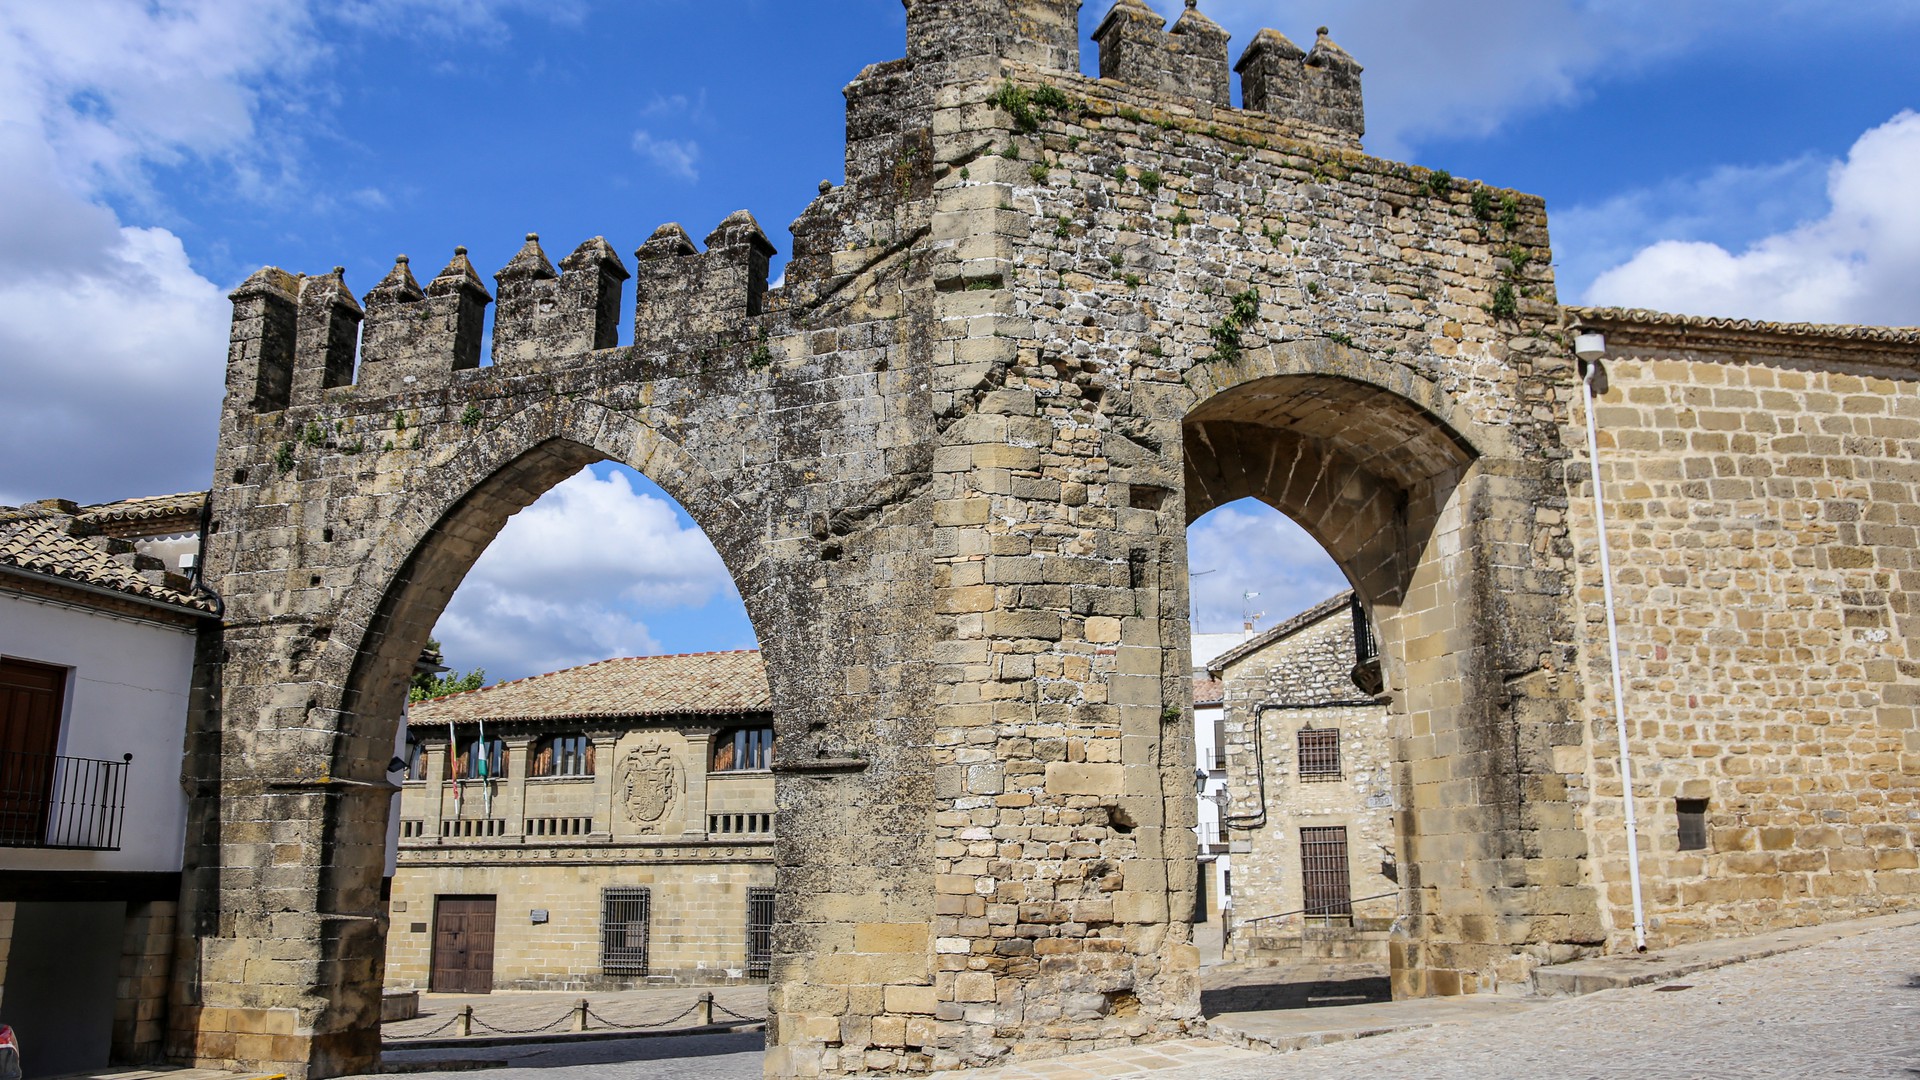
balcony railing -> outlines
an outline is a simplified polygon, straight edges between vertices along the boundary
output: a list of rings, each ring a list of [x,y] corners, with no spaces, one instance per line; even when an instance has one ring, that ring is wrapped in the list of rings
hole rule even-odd
[[[130,754],[120,762],[21,752],[0,752],[0,847],[16,847],[110,851],[120,850]]]

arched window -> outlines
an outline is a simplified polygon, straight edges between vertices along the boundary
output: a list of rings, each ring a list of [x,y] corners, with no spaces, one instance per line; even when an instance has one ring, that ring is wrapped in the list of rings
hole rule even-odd
[[[504,779],[507,774],[506,746],[503,740],[495,738],[482,742],[475,740],[463,744],[459,755],[454,762],[454,778],[460,780],[489,779]]]
[[[586,736],[575,733],[547,736],[537,743],[530,767],[530,777],[590,777],[594,775],[595,761],[594,745]]]
[[[774,729],[770,727],[732,729],[719,733],[715,739],[711,761],[711,771],[718,772],[770,769],[773,760]]]

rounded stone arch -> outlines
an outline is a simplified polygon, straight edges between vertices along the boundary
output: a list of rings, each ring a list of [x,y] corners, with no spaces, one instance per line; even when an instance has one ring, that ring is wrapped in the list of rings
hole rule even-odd
[[[1466,993],[1515,976],[1517,954],[1538,949],[1529,927],[1584,918],[1583,900],[1571,893],[1489,890],[1513,882],[1517,855],[1548,841],[1571,851],[1582,841],[1563,806],[1533,807],[1525,776],[1546,767],[1524,755],[1520,724],[1551,725],[1565,713],[1552,688],[1570,681],[1540,669],[1555,652],[1561,582],[1535,567],[1539,512],[1557,498],[1548,463],[1504,425],[1519,403],[1500,398],[1484,423],[1441,386],[1416,370],[1322,340],[1281,344],[1196,364],[1186,377],[1181,439],[1187,521],[1238,498],[1257,498],[1292,518],[1325,547],[1369,610],[1378,640],[1389,710],[1402,902],[1391,953],[1395,996]]]
[[[453,592],[508,519],[560,483],[596,461],[615,461],[640,471],[679,503],[715,546],[741,592],[754,626],[766,626],[767,612],[754,610],[762,529],[698,460],[651,424],[589,402],[556,401],[527,408],[474,437],[447,458],[422,470],[406,509],[388,524],[373,542],[339,609],[340,615],[312,683],[338,692],[335,775],[347,775],[354,761],[386,760],[416,657]]]
[[[1191,395],[1182,423],[1185,505],[1188,524],[1215,508],[1243,498],[1257,498],[1292,518],[1328,551],[1367,604],[1397,607],[1408,592],[1423,543],[1417,534],[1432,531],[1474,464],[1485,455],[1500,456],[1508,447],[1503,430],[1474,423],[1443,388],[1411,369],[1323,339],[1273,344],[1230,359],[1211,358],[1194,365],[1184,382]]]

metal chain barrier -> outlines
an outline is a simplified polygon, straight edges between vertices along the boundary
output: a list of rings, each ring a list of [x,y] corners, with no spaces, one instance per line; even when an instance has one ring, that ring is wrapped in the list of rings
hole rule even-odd
[[[453,1029],[465,1019],[471,1029],[483,1029],[487,1032],[500,1035],[530,1035],[551,1031],[577,1018],[598,1022],[604,1029],[622,1031],[656,1030],[669,1027],[698,1014],[705,1006],[709,1017],[724,1015],[727,1021],[736,1024],[765,1023],[768,1018],[747,1016],[708,998],[699,999],[675,1016],[659,1021],[616,1023],[598,1014],[583,1001],[548,1023],[537,1027],[517,1028],[496,1026],[473,1013],[470,1005],[450,1017],[444,1023],[429,1031],[393,1036],[391,1041],[398,1043],[431,1038]],[[587,1030],[587,1025],[583,1024],[578,1030]]]
[[[500,1028],[486,1022],[476,1015],[472,1019],[473,1025],[497,1034],[514,1035],[534,1034],[551,1030],[573,1018],[575,1010],[570,1007],[567,1012],[553,1021],[539,1027],[522,1029]]]
[[[724,1013],[737,1022],[744,1023],[765,1023],[768,1017],[751,1017],[745,1016],[715,1001],[712,1006],[714,1013]]]

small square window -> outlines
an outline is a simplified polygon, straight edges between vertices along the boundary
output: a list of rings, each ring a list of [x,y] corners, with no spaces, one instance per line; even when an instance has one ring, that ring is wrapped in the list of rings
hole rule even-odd
[[[1304,779],[1324,780],[1338,779],[1343,775],[1340,750],[1340,732],[1338,728],[1310,729],[1299,730],[1297,741],[1299,775]]]
[[[1677,799],[1676,803],[1678,818],[1678,848],[1683,851],[1707,849],[1708,845],[1706,816],[1708,805],[1708,799]]]

